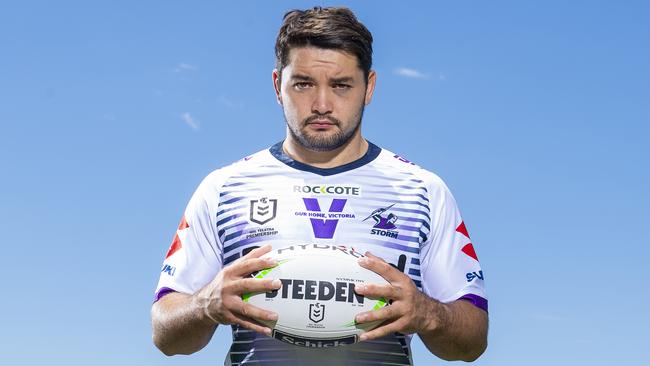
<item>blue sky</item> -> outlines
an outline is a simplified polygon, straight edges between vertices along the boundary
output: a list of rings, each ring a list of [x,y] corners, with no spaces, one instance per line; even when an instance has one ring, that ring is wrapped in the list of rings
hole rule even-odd
[[[489,349],[476,365],[640,365],[650,342],[647,282],[649,204],[650,68],[650,6],[641,1],[449,1],[369,2],[346,2],[374,34],[374,67],[378,73],[377,91],[364,119],[365,137],[441,175],[454,192],[483,265],[490,298],[491,325]],[[167,358],[156,350],[150,340],[149,308],[163,258],[189,196],[206,173],[283,139],[284,123],[271,86],[274,38],[285,10],[340,3],[292,1],[197,2],[121,1],[23,1],[4,4],[0,13],[0,221],[5,225],[1,268],[4,292],[0,306],[0,347],[3,363],[73,365],[221,365],[228,346],[228,332],[223,327],[206,349],[192,356]],[[418,340],[413,345],[416,364],[445,364],[429,355]]]

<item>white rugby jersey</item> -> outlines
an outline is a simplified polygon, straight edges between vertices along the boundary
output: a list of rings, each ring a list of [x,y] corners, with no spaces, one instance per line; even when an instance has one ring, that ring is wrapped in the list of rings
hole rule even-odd
[[[274,249],[297,244],[313,243],[345,246],[361,253],[368,251],[384,259],[409,276],[418,288],[432,298],[446,303],[462,298],[487,311],[487,298],[484,288],[483,274],[474,249],[453,197],[441,178],[399,156],[370,143],[367,153],[358,160],[340,167],[325,169],[313,167],[291,159],[282,151],[282,142],[211,173],[203,180],[190,200],[163,265],[156,293],[156,300],[172,291],[193,294],[214,278],[222,268],[259,246],[271,244]],[[380,339],[335,348],[311,349],[295,346],[237,326],[232,326],[233,343],[225,361],[225,365],[335,365],[411,365],[412,361],[409,335],[396,334]]]

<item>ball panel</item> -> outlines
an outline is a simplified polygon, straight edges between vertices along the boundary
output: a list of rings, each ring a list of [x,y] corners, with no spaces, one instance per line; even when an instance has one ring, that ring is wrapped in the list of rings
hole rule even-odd
[[[277,312],[279,317],[276,323],[265,323],[275,331],[273,337],[289,343],[311,347],[317,347],[318,341],[324,347],[354,343],[358,341],[358,335],[376,327],[380,322],[366,323],[362,325],[354,323],[355,314],[367,311],[378,310],[387,305],[386,299],[372,299],[354,293],[355,286],[364,283],[375,283],[384,284],[389,283],[377,274],[359,266],[356,259],[362,256],[358,253],[352,253],[344,247],[315,244],[294,246],[278,249],[266,255],[277,258],[278,264],[274,267],[257,272],[252,277],[280,279],[283,285],[280,289],[272,292],[247,294],[243,296],[244,300],[258,307]]]

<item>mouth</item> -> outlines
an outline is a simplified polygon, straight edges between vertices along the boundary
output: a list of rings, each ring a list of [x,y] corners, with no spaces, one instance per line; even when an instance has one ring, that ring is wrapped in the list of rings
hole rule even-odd
[[[330,126],[335,124],[331,121],[327,119],[316,119],[309,122],[308,121],[308,125],[323,126]]]
[[[326,131],[331,129],[334,128],[335,125],[329,122],[327,123],[319,123],[313,122],[308,124],[308,126],[314,130],[319,131]]]
[[[333,122],[327,118],[320,118],[316,119],[312,119],[307,123],[325,124],[334,124],[334,122]]]
[[[332,128],[332,127],[337,125],[336,121],[334,121],[330,118],[326,117],[320,117],[312,116],[314,117],[310,118],[306,121],[306,125],[316,129],[327,129]]]

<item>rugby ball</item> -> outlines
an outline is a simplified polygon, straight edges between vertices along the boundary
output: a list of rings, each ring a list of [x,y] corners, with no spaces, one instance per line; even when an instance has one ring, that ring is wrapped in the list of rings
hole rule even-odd
[[[277,249],[265,255],[277,259],[277,266],[251,274],[254,278],[279,279],[282,283],[281,288],[273,292],[244,294],[242,299],[255,306],[278,313],[278,321],[263,323],[272,329],[272,338],[298,346],[317,348],[333,347],[356,343],[362,333],[378,326],[380,322],[356,324],[354,319],[356,315],[362,312],[378,310],[387,305],[387,300],[382,298],[369,298],[354,293],[355,286],[366,283],[389,284],[383,277],[358,265],[357,259],[364,256],[349,247],[320,244],[303,244]]]

